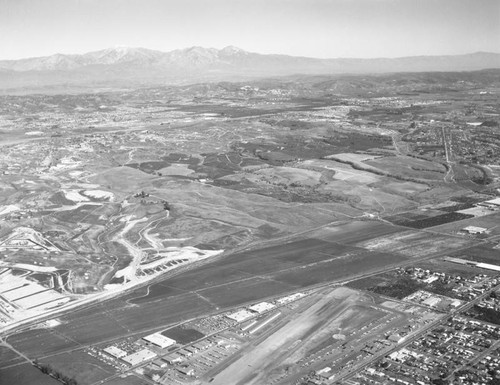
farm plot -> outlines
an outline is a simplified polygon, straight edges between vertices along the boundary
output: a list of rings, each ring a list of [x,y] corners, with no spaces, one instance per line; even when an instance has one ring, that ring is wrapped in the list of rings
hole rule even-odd
[[[474,226],[486,229],[486,233],[476,236],[482,238],[492,238],[496,237],[500,235],[500,212],[495,212],[490,215],[483,216],[479,217],[475,217],[469,216],[469,218],[455,223],[449,223],[434,227],[433,230],[441,233],[450,234],[459,234],[461,229],[470,226]]]
[[[391,175],[403,176],[409,178],[428,180],[441,180],[445,177],[446,169],[443,164],[415,158],[402,156],[398,156],[396,157],[387,157],[364,161],[363,163],[384,171]]]
[[[469,239],[454,237],[433,233],[410,231],[400,233],[381,237],[358,243],[357,246],[380,252],[390,252],[408,257],[418,258],[448,251],[463,248],[474,243]]]

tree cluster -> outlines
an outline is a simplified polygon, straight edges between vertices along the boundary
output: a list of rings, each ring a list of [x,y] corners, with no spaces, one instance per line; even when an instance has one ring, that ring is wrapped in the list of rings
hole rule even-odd
[[[61,373],[51,366],[47,364],[42,364],[35,361],[33,364],[43,373],[49,375],[64,384],[69,385],[76,385],[78,384],[76,380]]]

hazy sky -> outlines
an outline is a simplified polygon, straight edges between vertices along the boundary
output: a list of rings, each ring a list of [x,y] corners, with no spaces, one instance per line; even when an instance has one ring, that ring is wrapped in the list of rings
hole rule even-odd
[[[264,53],[280,53],[316,57],[391,57],[417,55],[456,54],[483,51],[500,52],[500,0],[0,0],[0,59],[11,59],[48,55],[55,53],[82,53],[120,45],[149,48],[165,51],[197,45],[207,47],[221,48],[228,45],[234,45],[249,51]]]

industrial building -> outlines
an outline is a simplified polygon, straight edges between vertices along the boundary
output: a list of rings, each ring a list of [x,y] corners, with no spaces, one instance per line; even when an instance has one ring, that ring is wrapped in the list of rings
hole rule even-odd
[[[154,358],[158,355],[155,353],[148,349],[143,349],[139,351],[122,358],[122,360],[131,366],[135,366],[149,360]]]
[[[423,304],[430,307],[436,307],[441,301],[441,299],[440,298],[431,296],[423,301],[422,304]]]
[[[488,230],[485,228],[474,226],[468,226],[460,230],[460,232],[468,234],[476,235],[477,234],[482,234],[486,232]]]
[[[473,261],[450,257],[445,257],[444,260],[455,263],[460,264],[474,266],[479,268],[488,269],[486,270],[500,271],[500,265],[496,265],[492,264]]]
[[[115,358],[122,358],[126,356],[127,356],[127,352],[126,352],[119,348],[114,346],[110,346],[102,350],[105,352]]]
[[[478,263],[477,262],[476,267],[486,269],[500,272],[500,267],[499,265],[495,265],[486,263]]]
[[[6,281],[0,283],[0,294],[3,299],[11,304],[23,309],[28,310],[30,309],[41,310],[52,308],[63,304],[70,301],[72,299],[64,295],[53,289],[45,287],[37,283],[28,280],[22,276],[13,276],[9,269],[6,273],[4,269],[2,277]]]
[[[250,310],[259,314],[263,314],[262,313],[272,309],[276,306],[272,304],[267,302],[262,302],[257,304],[256,304],[249,307],[249,311]]]
[[[195,372],[193,368],[187,367],[180,367],[176,369],[182,374],[188,376],[193,376]]]
[[[183,361],[183,357],[175,353],[163,358],[167,363],[172,365]]]
[[[277,303],[281,305],[297,300],[305,296],[305,294],[298,292],[300,293],[295,293],[285,297],[281,298],[277,300]]]
[[[176,344],[175,340],[165,336],[160,333],[155,333],[150,335],[143,337],[143,340],[164,349],[168,347]]]
[[[226,317],[239,323],[245,320],[254,316],[254,315],[245,309],[243,309],[241,310],[236,312],[228,315],[226,315]]]
[[[168,364],[165,360],[161,359],[155,359],[157,360],[153,361],[153,365],[154,367],[159,369],[164,368],[168,366]]]

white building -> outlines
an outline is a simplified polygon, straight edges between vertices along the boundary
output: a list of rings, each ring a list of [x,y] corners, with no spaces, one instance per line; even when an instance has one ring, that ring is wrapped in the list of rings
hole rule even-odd
[[[430,307],[434,307],[438,305],[441,301],[441,299],[437,297],[432,297],[432,296],[421,302],[425,305]]]
[[[301,293],[296,293],[279,299],[277,301],[278,304],[281,305],[297,300],[305,296],[305,294]]]
[[[110,346],[102,350],[104,351],[104,352],[116,358],[121,358],[126,356],[127,354],[128,353],[119,348],[115,346]]]
[[[156,333],[143,337],[144,338],[142,339],[153,344],[163,349],[176,344],[176,341],[163,335],[160,333]]]
[[[272,309],[276,306],[272,304],[267,302],[262,302],[257,304],[256,304],[249,307],[249,310],[262,314],[262,313]]]
[[[237,322],[241,322],[245,320],[254,316],[253,314],[248,311],[244,309],[228,315],[225,316],[228,318]]]
[[[470,234],[482,234],[486,232],[488,230],[485,228],[474,226],[468,226],[464,228],[460,231],[462,232]]]
[[[155,353],[148,349],[143,349],[139,351],[122,358],[122,360],[129,364],[130,366],[134,366],[142,363],[148,360],[152,359],[156,357],[156,353]]]

